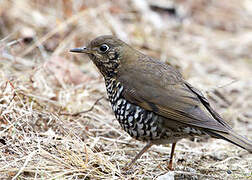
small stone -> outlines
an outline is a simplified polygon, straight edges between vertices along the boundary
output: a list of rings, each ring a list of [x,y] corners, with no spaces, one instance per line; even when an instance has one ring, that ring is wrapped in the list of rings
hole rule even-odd
[[[174,180],[174,171],[169,171],[169,172],[158,177],[157,176],[157,180]]]
[[[228,174],[232,174],[232,171],[228,169],[227,172]]]

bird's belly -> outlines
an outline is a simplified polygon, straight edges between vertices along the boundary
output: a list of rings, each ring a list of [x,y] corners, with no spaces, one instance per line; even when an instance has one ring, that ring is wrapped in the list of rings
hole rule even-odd
[[[118,121],[123,129],[132,137],[138,140],[145,141],[151,141],[155,144],[161,144],[172,143],[176,142],[181,139],[196,136],[200,136],[204,134],[201,131],[193,128],[192,127],[182,126],[175,128],[164,127],[164,123],[167,123],[167,120],[161,116],[158,115],[153,112],[144,109],[136,105],[133,104],[122,98],[116,101],[116,102],[112,104],[112,108],[115,114],[115,116]]]
[[[150,111],[148,111],[136,105],[132,104],[126,100],[122,98],[121,98],[116,101],[117,102],[111,103],[113,111],[114,111],[116,119],[118,120],[122,128],[131,136],[139,140],[147,141],[150,140],[157,140],[161,138],[164,133],[165,129],[161,127],[162,122],[162,118],[154,113]]]

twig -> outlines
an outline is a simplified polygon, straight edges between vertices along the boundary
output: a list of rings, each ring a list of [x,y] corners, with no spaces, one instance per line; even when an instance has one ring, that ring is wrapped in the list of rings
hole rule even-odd
[[[28,155],[23,165],[19,170],[17,174],[12,178],[13,180],[17,178],[20,174],[21,173],[23,172],[28,163],[36,153],[38,151],[34,151]]]

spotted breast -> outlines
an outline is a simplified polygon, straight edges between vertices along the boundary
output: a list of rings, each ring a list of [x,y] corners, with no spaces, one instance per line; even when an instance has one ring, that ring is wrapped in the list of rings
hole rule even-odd
[[[161,126],[163,119],[154,113],[150,111],[145,110],[142,108],[127,101],[122,95],[122,93],[124,89],[121,83],[112,78],[106,78],[105,81],[108,97],[109,99],[116,118],[120,124],[123,129],[131,136],[136,139],[144,141],[153,140],[157,140],[161,138],[165,133],[165,130]]]

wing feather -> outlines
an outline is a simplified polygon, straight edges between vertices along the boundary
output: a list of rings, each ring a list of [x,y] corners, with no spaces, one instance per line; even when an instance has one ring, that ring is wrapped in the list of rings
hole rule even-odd
[[[180,73],[171,66],[159,62],[159,63],[150,58],[147,66],[145,62],[141,66],[130,65],[125,69],[120,71],[119,81],[123,84],[124,87],[123,96],[131,102],[147,110],[152,111],[170,120],[177,121],[177,122],[200,128],[205,128],[224,132],[228,132],[229,127],[218,114],[211,107],[207,100],[200,91],[193,87],[188,83],[184,81]]]

